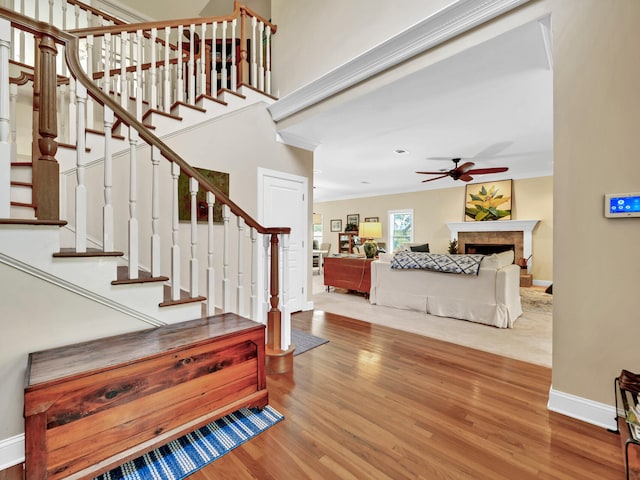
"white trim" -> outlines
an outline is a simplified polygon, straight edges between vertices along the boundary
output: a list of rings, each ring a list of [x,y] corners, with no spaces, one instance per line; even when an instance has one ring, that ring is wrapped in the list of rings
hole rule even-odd
[[[0,471],[4,470],[21,463],[25,460],[25,437],[24,433],[15,436],[0,440]]]
[[[592,424],[603,428],[612,429],[616,429],[616,416],[615,407],[610,405],[605,404],[555,390],[551,386],[547,406],[549,410],[558,413]]]
[[[300,111],[400,63],[442,43],[525,3],[530,0],[459,0],[444,8],[411,27],[331,71],[312,82],[285,96],[268,107],[274,121],[278,122]]]
[[[0,252],[0,262],[45,281],[96,302],[111,308],[153,326],[159,326],[166,325],[166,322],[157,319],[112,300],[108,298],[74,284],[40,269],[27,264],[19,260],[4,254]]]

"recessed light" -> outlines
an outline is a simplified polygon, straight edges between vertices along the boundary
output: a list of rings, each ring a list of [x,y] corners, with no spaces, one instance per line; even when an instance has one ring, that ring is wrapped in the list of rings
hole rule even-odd
[[[406,150],[398,148],[400,149],[394,149],[394,153],[398,155],[404,155],[410,153]]]
[[[370,182],[368,181],[362,181],[359,183],[364,184],[370,184]]]

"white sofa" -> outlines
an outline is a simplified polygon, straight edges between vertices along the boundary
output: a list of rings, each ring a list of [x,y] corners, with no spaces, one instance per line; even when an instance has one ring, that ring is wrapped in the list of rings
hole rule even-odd
[[[516,320],[522,313],[519,289],[520,267],[513,263],[513,251],[485,256],[481,261],[478,275],[456,274],[425,270],[391,269],[392,255],[383,255],[371,263],[371,278],[370,303],[396,308],[413,310],[439,316],[450,317],[490,325],[501,328],[512,328]]]

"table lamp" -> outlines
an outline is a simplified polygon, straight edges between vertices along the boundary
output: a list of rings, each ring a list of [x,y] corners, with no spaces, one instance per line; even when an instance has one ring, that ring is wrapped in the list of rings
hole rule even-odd
[[[363,247],[367,258],[375,258],[378,249],[375,240],[377,238],[381,238],[382,234],[382,226],[380,222],[365,222],[359,224],[359,236],[365,240]]]

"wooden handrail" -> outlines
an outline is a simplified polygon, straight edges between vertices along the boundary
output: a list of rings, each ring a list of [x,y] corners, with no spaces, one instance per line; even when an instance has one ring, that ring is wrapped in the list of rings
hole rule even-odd
[[[86,74],[79,63],[78,46],[78,37],[70,33],[62,31],[51,25],[30,18],[8,9],[0,7],[0,15],[10,20],[12,26],[39,36],[43,34],[49,36],[59,43],[65,46],[64,52],[67,64],[72,75],[85,86],[90,96],[116,113],[124,124],[137,130],[141,138],[151,146],[155,146],[166,159],[177,164],[186,175],[195,179],[203,189],[214,194],[217,202],[227,205],[233,214],[244,219],[246,225],[263,234],[289,234],[291,231],[290,227],[265,227],[260,224],[228,197],[225,193],[218,189],[192,167],[167,145],[154,135],[140,122],[136,118],[98,88]]]
[[[192,24],[199,25],[203,23],[208,23],[230,21],[239,18],[242,10],[271,28],[272,34],[276,32],[277,26],[265,19],[248,8],[235,2],[234,12],[230,15],[222,16],[198,17],[184,19],[160,21],[138,23],[85,28],[69,30],[69,33],[82,37],[89,35],[96,37],[109,33],[113,35],[118,34],[123,32],[132,33],[138,30],[149,30],[153,28],[160,29],[166,27],[188,26]]]
[[[124,24],[127,23],[102,11],[84,3],[77,0],[67,0],[67,4],[76,5],[80,7],[80,9],[88,11],[97,16],[101,16],[103,19],[114,22],[116,24]]]

